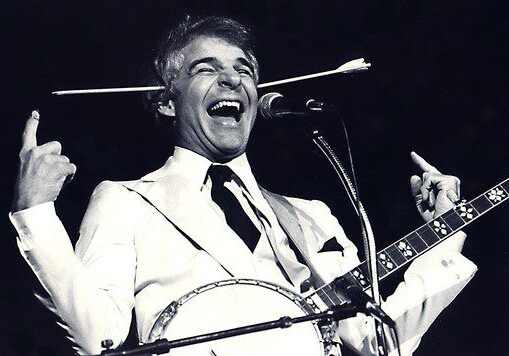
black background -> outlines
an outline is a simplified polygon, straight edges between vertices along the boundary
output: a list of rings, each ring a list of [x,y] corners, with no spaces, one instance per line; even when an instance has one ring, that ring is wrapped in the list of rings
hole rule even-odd
[[[509,176],[506,142],[509,134],[507,93],[509,53],[509,26],[503,1],[301,1],[136,1],[23,1],[3,0],[0,5],[0,28],[2,168],[0,291],[1,336],[0,354],[19,355],[70,354],[70,349],[52,316],[31,295],[37,283],[16,249],[15,232],[6,218],[11,202],[22,128],[32,108],[41,109],[38,142],[60,139],[65,152],[79,167],[74,181],[64,189],[57,203],[58,212],[74,242],[92,188],[101,180],[131,180],[159,167],[171,152],[172,143],[166,127],[155,127],[142,108],[139,94],[96,95],[53,97],[49,93],[56,89],[141,85],[140,65],[147,57],[159,34],[185,14],[229,15],[252,27],[258,42],[257,54],[261,67],[261,82],[332,69],[351,59],[364,56],[373,65],[369,72],[351,77],[343,76],[329,77],[271,88],[291,97],[323,99],[338,105],[349,129],[361,194],[381,248],[422,224],[409,194],[408,179],[415,171],[408,154],[414,149],[443,171],[462,177],[463,197],[472,198]],[[479,273],[452,305],[445,310],[424,338],[416,355],[453,355],[505,354],[508,330],[507,289],[508,249],[506,238],[508,208],[504,205],[466,229],[469,236],[464,252],[479,266]],[[258,181],[270,190],[292,196],[320,199],[328,203],[355,243],[362,246],[350,206],[327,164],[317,154],[305,133],[306,126],[297,122],[269,123],[257,122],[248,151]],[[332,120],[323,128],[341,156],[345,158],[344,141],[338,122]],[[385,293],[392,292],[400,275],[383,283]]]

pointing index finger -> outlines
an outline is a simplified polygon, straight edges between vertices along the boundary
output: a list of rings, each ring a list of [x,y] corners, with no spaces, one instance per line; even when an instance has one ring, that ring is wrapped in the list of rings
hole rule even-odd
[[[413,150],[411,153],[411,157],[413,161],[422,171],[427,172],[438,173],[440,174],[439,170],[430,164],[415,152]]]
[[[34,110],[31,115],[27,121],[22,137],[22,151],[28,151],[37,146],[37,140],[36,135],[39,122],[40,115],[38,111]]]

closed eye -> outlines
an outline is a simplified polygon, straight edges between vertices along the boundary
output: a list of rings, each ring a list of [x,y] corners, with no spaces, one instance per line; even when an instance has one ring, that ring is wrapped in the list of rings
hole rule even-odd
[[[237,72],[242,75],[247,75],[251,77],[253,77],[253,73],[250,69],[244,68],[239,68],[241,69],[237,69]]]
[[[190,73],[192,75],[194,75],[200,73],[206,74],[215,72],[215,68],[211,65],[207,63],[198,63],[191,68]]]
[[[214,68],[206,67],[201,67],[203,68],[199,68],[195,71],[198,73],[213,73],[215,71]]]

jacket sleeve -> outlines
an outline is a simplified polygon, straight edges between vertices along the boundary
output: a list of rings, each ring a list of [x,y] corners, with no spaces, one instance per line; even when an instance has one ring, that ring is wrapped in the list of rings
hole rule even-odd
[[[403,281],[399,283],[393,294],[388,297],[382,304],[382,309],[395,321],[401,348],[402,355],[411,355],[417,348],[423,335],[438,316],[455,298],[471,279],[477,270],[476,266],[457,251],[447,247],[438,246],[414,261],[405,273]],[[374,329],[372,320],[360,313],[357,317],[341,323],[338,332],[342,340],[355,350],[362,354],[374,355]],[[389,346],[389,351],[397,355],[387,329],[385,333]],[[452,239],[463,239],[465,234],[459,233]]]
[[[477,269],[476,265],[461,254],[461,249],[466,236],[463,232],[458,232],[447,240],[414,260],[404,274],[404,277],[395,290],[382,304],[382,308],[395,321],[401,348],[402,355],[411,355],[418,346],[423,335],[438,316],[455,298],[466,285],[474,275]],[[318,201],[313,201],[306,204],[297,204],[311,216],[324,232],[327,238],[335,237],[337,241],[344,249],[342,253],[337,252],[337,258],[331,266],[336,268],[332,275],[337,276],[345,274],[360,263],[357,254],[357,250],[347,238],[337,220],[326,205]],[[339,323],[337,333],[340,341],[360,354],[367,355],[375,354],[374,344],[375,340],[374,328],[372,319],[359,313],[355,318],[351,318]],[[398,355],[387,329],[386,333],[391,354]]]
[[[134,303],[134,283],[136,263],[133,226],[134,220],[132,195],[123,187],[110,182],[102,182],[94,191],[80,229],[80,238],[74,252],[68,235],[62,223],[55,213],[53,203],[47,203],[10,215],[11,220],[19,235],[18,244],[20,251],[49,295],[50,299],[41,301],[62,319],[78,353],[94,354],[101,353],[101,340],[112,339],[115,347],[122,343],[128,334],[132,310]]]

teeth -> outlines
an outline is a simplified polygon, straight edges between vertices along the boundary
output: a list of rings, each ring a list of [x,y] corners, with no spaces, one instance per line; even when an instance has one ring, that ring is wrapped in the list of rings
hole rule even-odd
[[[212,107],[211,106],[210,111],[213,111],[225,106],[235,107],[238,110],[236,111],[240,111],[240,103],[236,101],[228,101],[224,100],[217,103]]]

